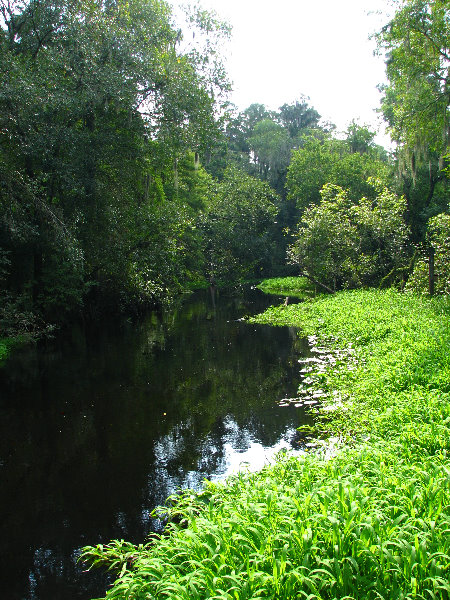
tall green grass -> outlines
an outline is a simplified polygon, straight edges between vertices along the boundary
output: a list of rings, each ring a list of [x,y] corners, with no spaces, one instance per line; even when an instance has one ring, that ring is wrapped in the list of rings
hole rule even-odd
[[[90,564],[111,567],[119,574],[106,598],[146,598],[254,600],[260,598],[325,600],[332,599],[450,599],[450,467],[448,456],[450,445],[450,305],[447,299],[424,299],[388,291],[358,291],[343,293],[302,304],[273,308],[256,319],[261,322],[296,325],[306,334],[317,334],[321,344],[336,348],[353,347],[357,359],[350,370],[344,361],[321,375],[320,387],[330,392],[328,398],[316,413],[318,430],[341,440],[341,447],[333,457],[315,452],[297,459],[280,456],[276,464],[254,474],[240,474],[224,484],[206,483],[202,493],[183,492],[159,511],[172,515],[164,533],[137,547],[122,541],[84,549],[83,558]]]

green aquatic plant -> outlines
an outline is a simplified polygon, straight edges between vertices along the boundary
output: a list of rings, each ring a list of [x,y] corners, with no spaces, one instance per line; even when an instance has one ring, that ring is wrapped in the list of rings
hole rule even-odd
[[[302,298],[314,296],[314,287],[309,280],[304,277],[284,277],[280,278],[264,279],[257,287],[265,293],[275,295],[282,295]]]

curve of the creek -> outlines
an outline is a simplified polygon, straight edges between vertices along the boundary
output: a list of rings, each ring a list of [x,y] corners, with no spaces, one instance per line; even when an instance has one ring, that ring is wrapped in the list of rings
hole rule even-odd
[[[197,291],[171,310],[151,313],[139,322],[104,322],[88,328],[77,327],[62,337],[16,353],[0,371],[0,505],[3,527],[0,539],[1,597],[10,600],[86,600],[104,595],[109,581],[104,573],[84,573],[77,562],[80,547],[120,539],[141,543],[155,527],[151,511],[179,488],[199,489],[205,478],[220,480],[240,469],[259,469],[282,449],[302,451],[297,427],[310,420],[305,407],[282,401],[295,396],[301,379],[299,361],[308,354],[308,343],[295,329],[248,324],[244,317],[260,312],[278,300],[250,288],[238,295],[214,290]]]

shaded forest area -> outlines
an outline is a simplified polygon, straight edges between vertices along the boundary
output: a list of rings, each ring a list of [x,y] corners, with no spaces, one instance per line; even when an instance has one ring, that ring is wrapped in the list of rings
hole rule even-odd
[[[240,112],[226,100],[230,85],[220,56],[231,29],[214,14],[197,7],[190,10],[181,29],[175,21],[168,3],[158,0],[105,1],[85,0],[1,0],[0,37],[0,338],[35,337],[78,318],[133,311],[163,303],[178,292],[210,281],[234,283],[247,279],[290,274],[307,276],[321,289],[399,285],[428,293],[430,259],[434,265],[433,284],[436,292],[450,292],[450,260],[448,164],[450,77],[448,8],[443,0],[398,0],[395,15],[377,35],[379,52],[385,53],[388,84],[382,88],[381,111],[397,146],[392,154],[374,143],[375,132],[354,121],[342,135],[322,119],[304,96],[273,111],[257,103]]]

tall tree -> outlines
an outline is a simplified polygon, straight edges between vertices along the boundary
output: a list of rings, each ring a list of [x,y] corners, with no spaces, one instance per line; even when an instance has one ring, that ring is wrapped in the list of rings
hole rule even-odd
[[[386,67],[389,84],[385,91],[384,108],[394,139],[412,152],[421,148],[427,153],[434,152],[442,156],[448,147],[449,138],[450,68],[450,36],[448,4],[445,0],[397,0],[395,4],[397,9],[395,15],[378,35],[378,46],[388,53]]]
[[[386,68],[388,83],[384,88],[382,109],[393,138],[399,145],[399,162],[408,204],[408,216],[417,240],[423,234],[427,218],[432,214],[440,211],[448,200],[444,180],[445,155],[448,151],[450,135],[450,35],[448,2],[444,0],[395,0],[396,14],[377,36],[379,49],[387,54]],[[419,191],[414,190],[418,183]]]
[[[264,180],[268,181],[276,191],[281,192],[284,181],[284,174],[289,163],[291,146],[290,145],[290,139],[288,131],[274,121],[269,119],[265,119],[258,122],[253,129],[253,133],[248,139],[249,146],[252,153],[252,161],[256,164],[258,175]]]
[[[283,125],[289,132],[290,137],[294,139],[298,136],[298,134],[306,129],[317,128],[321,117],[317,111],[307,103],[308,98],[302,97],[301,99],[294,102],[294,103],[282,105],[279,109],[278,118]]]

